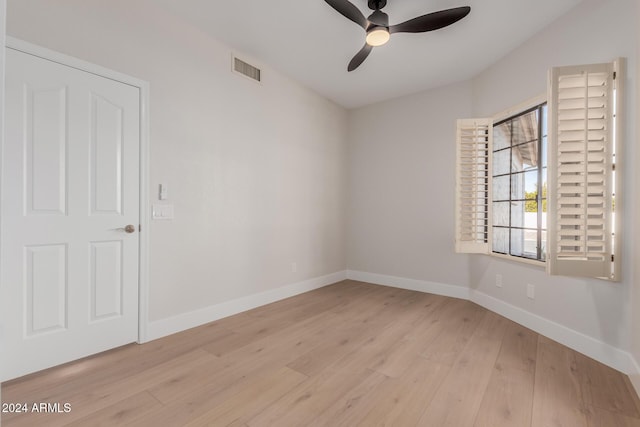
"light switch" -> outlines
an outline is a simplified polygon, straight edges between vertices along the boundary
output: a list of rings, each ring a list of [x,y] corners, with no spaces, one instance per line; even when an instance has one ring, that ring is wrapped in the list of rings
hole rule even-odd
[[[159,184],[159,200],[167,200],[168,198],[168,188],[167,184]]]
[[[155,220],[170,220],[174,219],[174,206],[166,204],[154,204],[152,208],[152,218]]]

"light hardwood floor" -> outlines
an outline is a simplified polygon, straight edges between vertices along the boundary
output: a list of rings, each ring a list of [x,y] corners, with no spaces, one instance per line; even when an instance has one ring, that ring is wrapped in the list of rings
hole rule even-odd
[[[3,402],[45,402],[71,405],[71,413],[3,414],[3,426],[212,426],[374,426],[378,425],[452,427],[477,426],[591,426],[615,427],[640,426],[640,404],[626,376],[468,301],[349,281],[345,281],[142,345],[130,345],[4,384],[2,392]]]

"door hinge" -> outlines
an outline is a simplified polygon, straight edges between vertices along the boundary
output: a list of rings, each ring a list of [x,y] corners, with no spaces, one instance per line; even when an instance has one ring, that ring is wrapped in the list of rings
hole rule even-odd
[[[612,254],[611,257],[611,262],[614,262],[614,254]]]
[[[616,80],[617,74],[617,73],[615,70],[613,73],[613,80]]]

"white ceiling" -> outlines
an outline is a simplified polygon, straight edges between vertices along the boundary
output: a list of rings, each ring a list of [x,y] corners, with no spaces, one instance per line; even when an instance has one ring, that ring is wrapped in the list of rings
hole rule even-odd
[[[461,21],[441,30],[420,34],[394,33],[389,43],[374,50],[364,63],[355,71],[347,73],[347,63],[363,47],[365,33],[359,26],[340,15],[322,0],[155,0],[160,4],[234,49],[278,70],[344,107],[353,108],[471,78],[522,43],[582,0],[390,0],[383,10],[390,16],[390,24],[396,24],[423,14],[459,6],[471,6],[471,13]],[[366,0],[351,0],[367,17],[370,13]]]

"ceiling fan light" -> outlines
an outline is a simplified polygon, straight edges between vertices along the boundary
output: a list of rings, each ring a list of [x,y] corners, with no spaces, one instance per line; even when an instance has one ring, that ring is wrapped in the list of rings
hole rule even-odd
[[[380,46],[385,44],[390,40],[390,35],[388,29],[384,27],[375,27],[370,30],[367,33],[366,39],[366,43],[371,46]]]

